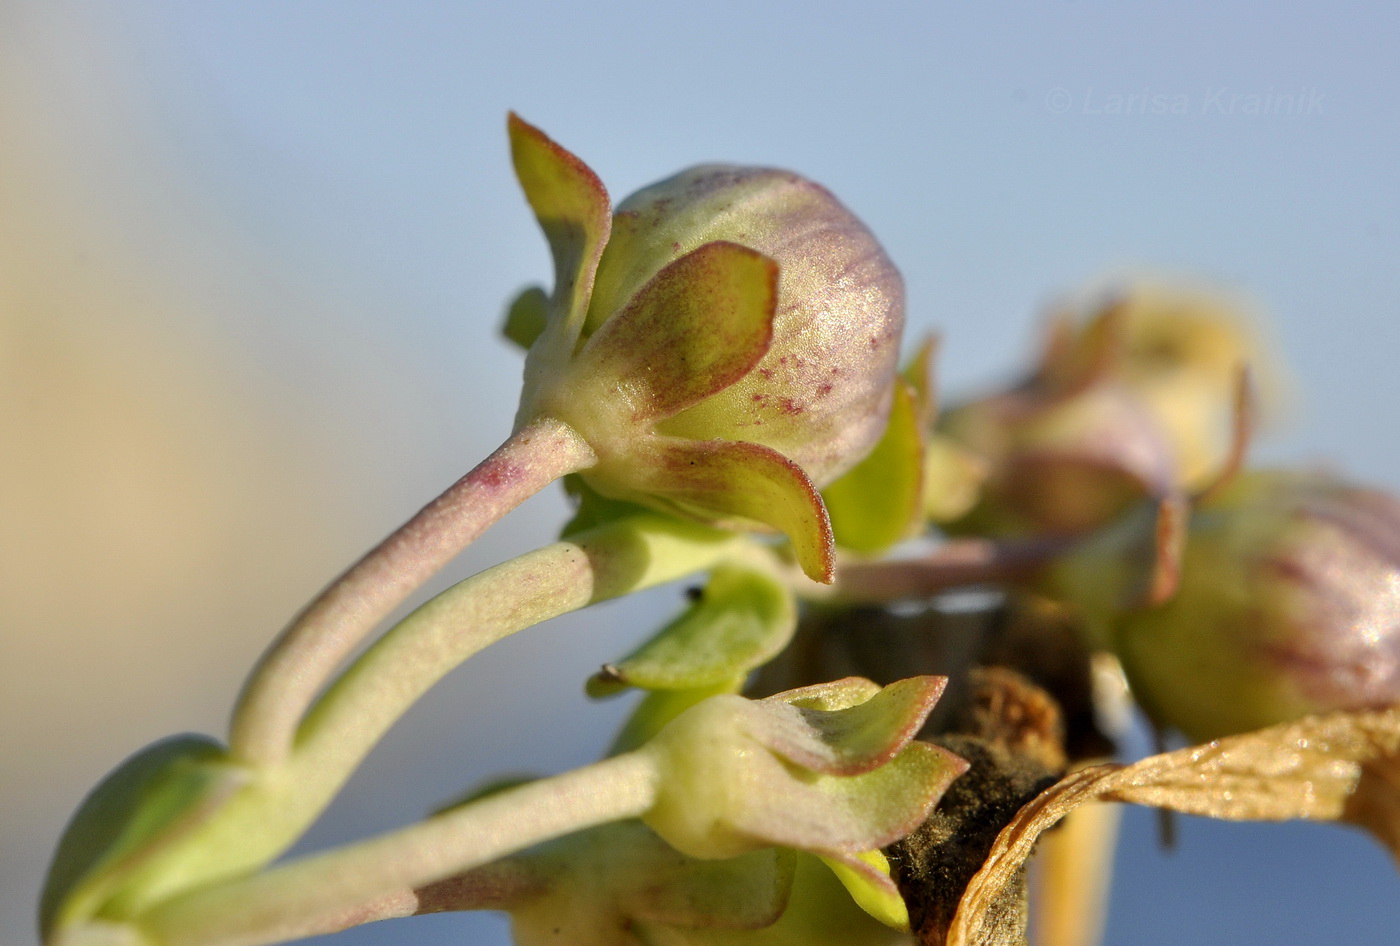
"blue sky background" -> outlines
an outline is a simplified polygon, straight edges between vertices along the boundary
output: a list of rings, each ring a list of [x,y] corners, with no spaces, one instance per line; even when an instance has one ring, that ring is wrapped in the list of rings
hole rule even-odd
[[[503,301],[525,283],[549,279],[548,255],[509,171],[503,117],[513,108],[588,161],[618,197],[689,164],[713,160],[788,166],[826,184],[869,224],[907,277],[911,335],[942,332],[941,379],[950,392],[1003,378],[1023,361],[1046,303],[1112,273],[1143,271],[1201,281],[1249,297],[1267,314],[1299,385],[1297,419],[1260,453],[1292,462],[1330,460],[1364,480],[1400,489],[1400,447],[1391,406],[1400,392],[1400,8],[1384,3],[938,2],[914,3],[642,3],[252,2],[226,3],[0,0],[0,64],[12,110],[30,124],[0,135],[46,144],[0,195],[26,194],[82,219],[93,253],[127,261],[192,304],[152,310],[143,331],[212,358],[234,382],[234,402],[293,426],[334,463],[313,493],[336,534],[307,577],[268,604],[285,617],[326,578],[490,450],[510,431],[520,360],[495,335]],[[496,770],[552,771],[587,762],[603,747],[620,708],[587,706],[577,692],[584,675],[657,622],[675,600],[663,594],[520,635],[457,672],[395,731],[309,843],[333,843],[402,823]],[[1128,814],[1107,942],[1116,944],[1390,942],[1400,924],[1400,878],[1378,846],[1342,828],[1184,823],[1176,853],[1157,851],[1150,816]],[[52,737],[49,751],[26,750],[19,821],[5,823],[0,943],[31,943],[30,907],[47,847],[84,790],[138,743],[183,728],[217,729],[247,660],[205,667],[133,743],[125,732],[41,782],[57,733],[32,680],[25,727]],[[330,943],[505,943],[504,922],[490,916],[427,918],[347,932]],[[563,506],[550,496],[531,503],[453,568],[456,577],[546,540]],[[67,323],[72,332],[126,331],[98,309]],[[249,512],[272,543],[287,520],[270,507]],[[90,682],[121,714],[122,681]],[[246,631],[249,655],[274,633],[276,622]],[[137,353],[121,363],[133,377],[155,369]],[[31,621],[11,641],[46,632]]]

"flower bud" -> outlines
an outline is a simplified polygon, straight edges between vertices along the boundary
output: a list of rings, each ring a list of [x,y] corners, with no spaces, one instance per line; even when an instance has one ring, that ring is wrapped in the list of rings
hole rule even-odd
[[[1400,500],[1317,473],[1257,472],[1245,474],[1191,513],[1176,594],[1162,606],[1121,610],[1108,628],[1111,645],[1121,658],[1137,697],[1158,722],[1176,727],[1195,740],[1253,730],[1318,712],[1375,708],[1400,702]]]
[[[911,741],[943,689],[944,678],[915,677],[884,687],[856,678],[786,692],[755,702],[730,694],[715,695],[680,714],[639,751],[654,755],[663,777],[654,806],[642,819],[677,850],[697,858],[726,858],[776,844],[819,853],[851,854],[884,846],[920,825],[950,782],[964,771],[963,761],[929,744]]]
[[[545,417],[564,422],[584,438],[599,460],[582,475],[597,492],[710,523],[774,528],[790,536],[807,573],[822,579],[830,572],[830,527],[816,490],[858,461],[879,439],[889,410],[903,316],[902,280],[869,231],[825,189],[788,171],[715,165],[693,168],[636,193],[610,214],[607,193],[587,166],[530,126],[512,117],[511,132],[518,175],[555,254],[556,284],[551,298],[536,290],[516,300],[507,334],[522,341],[533,333],[517,429]]]
[[[1170,442],[1143,404],[1118,382],[1102,377],[1083,387],[1063,391],[1039,378],[1007,392],[951,409],[941,424],[942,433],[986,464],[980,501],[953,529],[994,535],[1086,532],[1103,525],[1145,497],[1166,495],[1176,486],[1176,465]]]
[[[1170,440],[1180,482],[1190,490],[1212,481],[1230,452],[1232,437],[1231,405],[1241,366],[1248,366],[1259,422],[1272,422],[1287,400],[1286,371],[1277,352],[1249,316],[1245,305],[1220,293],[1175,286],[1140,283],[1127,288],[1093,311],[1078,332],[1078,347],[1092,347],[1095,337],[1106,332],[1117,336],[1117,352],[1110,371],[1143,403]]]
[[[1118,292],[1079,322],[1068,312],[1057,315],[1039,363],[1029,377],[1007,390],[958,407],[946,416],[940,428],[986,461],[989,473],[981,503],[960,527],[985,533],[1080,532],[1103,526],[1143,498],[1159,498],[1207,486],[1230,461],[1240,433],[1239,392],[1242,368],[1250,370],[1250,405],[1271,412],[1280,400],[1281,372],[1273,353],[1236,310],[1218,298],[1187,290],[1140,285]]]

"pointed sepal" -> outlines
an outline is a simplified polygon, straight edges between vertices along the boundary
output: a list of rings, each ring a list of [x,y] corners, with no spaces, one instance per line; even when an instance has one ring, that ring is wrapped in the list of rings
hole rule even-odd
[[[623,399],[630,408],[629,422],[641,424],[659,422],[730,386],[751,371],[769,349],[778,287],[778,264],[757,251],[729,242],[711,242],[700,247],[661,269],[620,311],[593,334],[578,355],[572,370],[582,386],[606,385],[605,395]]]
[[[651,463],[630,472],[640,490],[685,516],[728,525],[769,527],[788,536],[803,571],[815,581],[830,583],[834,572],[834,541],[826,508],[810,479],[797,464],[770,448],[742,441],[699,441],[667,437],[654,437]]]
[[[531,286],[522,291],[511,303],[508,309],[502,331],[504,337],[522,349],[528,350],[543,332],[548,324],[549,306],[548,296],[540,286]]]
[[[917,530],[923,519],[924,466],[926,449],[926,430],[915,390],[907,382],[896,379],[889,419],[883,436],[869,455],[823,491],[837,545],[869,555],[880,552],[908,537]]]
[[[512,112],[507,120],[513,164],[520,183],[549,244],[554,261],[556,280],[551,303],[575,335],[582,325],[597,267],[611,227],[611,202],[606,189],[595,173],[583,161]]]
[[[928,710],[927,694],[938,687],[926,679],[898,685],[886,700],[858,697],[880,689],[867,681],[846,681],[824,692],[801,690],[756,702],[725,694],[706,700],[677,717],[640,751],[654,754],[661,779],[655,804],[643,819],[675,848],[696,857],[729,857],[774,844],[820,853],[868,851],[901,838],[924,820],[948,785],[965,769],[965,763],[938,747],[910,740],[920,724],[905,711],[911,701]],[[822,709],[853,699],[858,701],[841,709]]]
[[[588,694],[595,697],[610,695],[630,686],[650,690],[682,690],[712,687],[743,676],[774,657],[789,643],[797,625],[796,603],[790,590],[765,571],[735,564],[717,566],[689,608],[648,641],[626,657],[608,665],[589,681]]]

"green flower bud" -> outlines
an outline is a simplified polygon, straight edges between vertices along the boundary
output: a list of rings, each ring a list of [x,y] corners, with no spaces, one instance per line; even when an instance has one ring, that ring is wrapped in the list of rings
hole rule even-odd
[[[1121,609],[1104,622],[1109,645],[1119,654],[1137,697],[1156,720],[1200,741],[1256,729],[1315,713],[1376,708],[1400,702],[1400,501],[1382,492],[1354,486],[1325,475],[1276,472],[1245,473],[1190,514],[1176,594],[1160,606]],[[1094,558],[1106,558],[1105,547],[1080,552],[1079,568],[1060,568],[1059,578],[1070,600],[1102,600],[1113,577],[1131,573],[1132,567],[1093,569]]]
[[[824,188],[786,171],[714,165],[697,167],[641,190],[611,213],[607,193],[587,166],[532,127],[512,116],[511,135],[518,175],[553,250],[556,266],[555,292],[528,291],[512,306],[508,336],[531,341],[517,430],[546,417],[567,424],[587,442],[599,459],[582,477],[601,494],[715,524],[776,529],[790,536],[807,574],[825,580],[831,568],[831,529],[817,489],[859,461],[878,441],[890,408],[903,313],[902,280],[869,231]]]
[[[944,687],[944,678],[914,677],[881,688],[867,680],[855,678],[789,691],[755,702],[733,694],[716,695],[682,712],[639,751],[657,757],[657,771],[664,774],[654,806],[642,819],[677,850],[698,858],[727,858],[776,844],[822,854],[856,854],[889,844],[922,823],[945,789],[965,768],[963,761],[932,745],[912,741]]]
[[[108,919],[121,919],[126,899],[140,900],[141,869],[157,854],[179,842],[219,808],[246,779],[246,774],[228,762],[222,746],[207,737],[184,734],[155,743],[126,760],[89,794],[65,830],[49,870],[40,907],[40,930],[46,940],[57,937],[64,928],[80,926],[105,913]]]

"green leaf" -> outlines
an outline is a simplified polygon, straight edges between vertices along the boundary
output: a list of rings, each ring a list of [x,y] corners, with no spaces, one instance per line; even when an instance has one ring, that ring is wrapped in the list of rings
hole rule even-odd
[[[881,851],[876,849],[852,854],[821,855],[821,859],[832,871],[858,905],[867,913],[885,925],[897,930],[908,931],[910,926],[909,913],[904,900],[890,874],[889,862]]]
[[[153,855],[192,829],[243,781],[243,773],[227,763],[224,748],[209,737],[186,734],[155,743],[125,761],[91,792],[77,811],[63,835],[48,874],[40,905],[40,929],[46,939],[58,928],[90,919],[120,890],[121,882]]]
[[[556,280],[552,300],[555,310],[564,314],[568,327],[576,335],[583,322],[599,260],[611,228],[611,201],[600,179],[584,162],[549,138],[543,132],[511,113],[508,119],[508,130],[515,172],[549,244],[554,261]]]
[[[529,349],[544,330],[548,322],[549,300],[543,289],[537,286],[531,286],[520,293],[510,304],[502,330],[503,336],[523,349]]]
[[[837,545],[871,555],[882,551],[911,535],[922,524],[925,447],[926,435],[915,391],[901,379],[895,383],[893,402],[884,434],[868,456],[823,491]]]
[[[768,447],[741,441],[698,441],[672,437],[652,437],[650,462],[636,465],[631,471],[637,489],[684,516],[739,527],[767,526],[788,536],[802,569],[812,580],[829,583],[834,573],[834,543],[827,511],[811,480],[797,464]]]
[[[668,418],[741,379],[760,361],[770,346],[778,283],[778,265],[760,252],[732,243],[712,241],[664,267],[586,341],[572,370],[608,388],[608,395],[627,398],[633,422],[654,422]]]
[[[735,564],[717,566],[694,604],[647,642],[591,679],[588,693],[595,697],[613,694],[629,686],[650,690],[681,690],[711,687],[739,678],[776,656],[792,638],[797,620],[795,599],[786,586],[764,571]]]

